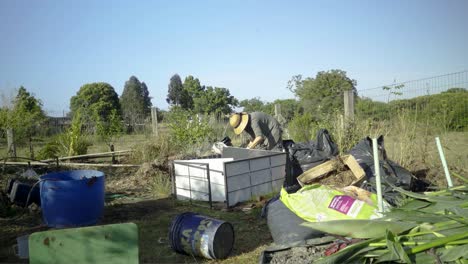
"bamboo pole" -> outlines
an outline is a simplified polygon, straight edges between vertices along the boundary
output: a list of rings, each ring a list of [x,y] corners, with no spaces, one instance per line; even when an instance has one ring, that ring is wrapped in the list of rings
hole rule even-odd
[[[380,164],[379,160],[378,147],[377,138],[373,138],[372,141],[373,150],[374,162],[374,166],[376,182],[377,198],[377,200],[379,212],[383,213],[384,211],[383,203],[382,190],[381,178],[380,171]]]
[[[445,157],[442,147],[439,137],[436,137],[436,143],[440,157],[443,167],[446,178],[448,185],[449,188],[453,187],[453,184],[448,167]]]

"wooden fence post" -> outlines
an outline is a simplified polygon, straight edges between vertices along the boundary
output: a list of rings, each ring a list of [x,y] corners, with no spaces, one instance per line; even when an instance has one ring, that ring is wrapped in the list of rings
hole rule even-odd
[[[7,138],[8,154],[12,157],[16,157],[16,147],[14,141],[14,133],[13,129],[9,128],[8,130],[7,128]]]
[[[347,90],[349,91],[344,91],[344,107],[345,117],[346,121],[354,121],[354,94],[353,90]]]
[[[158,134],[158,124],[157,113],[157,109],[158,108],[154,107],[152,109],[151,107],[151,112],[152,124],[153,134],[157,136]]]

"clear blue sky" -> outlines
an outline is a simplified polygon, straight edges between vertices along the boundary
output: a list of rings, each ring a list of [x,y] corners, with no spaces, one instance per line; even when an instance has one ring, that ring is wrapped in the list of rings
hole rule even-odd
[[[415,0],[380,1],[129,1],[59,0],[51,1],[0,0],[0,90],[6,92],[23,85],[43,101],[44,109],[53,115],[61,115],[62,111],[68,111],[69,100],[85,82],[109,82],[120,96],[126,81],[132,74],[148,84],[153,105],[167,110],[166,98],[169,79],[176,72],[183,78],[190,74],[198,77],[203,84],[228,88],[237,99],[258,97],[266,101],[294,97],[285,87],[292,75],[314,76],[319,71],[337,68],[347,71],[349,77],[357,80],[358,90],[371,88],[390,83],[427,77],[468,69],[468,0],[419,1]]]

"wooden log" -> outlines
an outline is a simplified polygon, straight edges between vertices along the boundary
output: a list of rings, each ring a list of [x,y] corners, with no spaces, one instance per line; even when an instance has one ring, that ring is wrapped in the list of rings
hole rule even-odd
[[[355,178],[355,180],[350,184],[353,185],[354,185],[358,183],[365,178],[366,175],[365,172],[356,160],[352,155],[347,155],[342,158],[344,163],[345,163],[352,172]]]
[[[334,171],[340,166],[341,162],[339,159],[335,159],[328,161],[310,169],[304,172],[299,176],[297,178],[298,181],[301,186],[304,186],[305,184],[323,176],[329,173]]]
[[[79,167],[83,166],[98,167],[139,167],[142,165],[132,164],[119,164],[101,163],[72,163],[66,162],[68,163],[60,163],[60,166]]]
[[[142,165],[132,164],[119,164],[99,163],[70,163],[66,162],[68,163],[61,163],[58,165],[62,166],[77,167],[83,166],[98,167],[139,167]],[[47,166],[51,165],[50,163],[38,162],[3,162],[3,164],[8,165],[29,166]]]
[[[28,166],[26,165],[37,166],[45,166],[50,165],[50,164],[42,162],[33,162],[35,161],[27,162],[15,162],[12,161],[8,162],[1,162],[1,164],[10,165],[16,165],[23,166],[21,165]]]

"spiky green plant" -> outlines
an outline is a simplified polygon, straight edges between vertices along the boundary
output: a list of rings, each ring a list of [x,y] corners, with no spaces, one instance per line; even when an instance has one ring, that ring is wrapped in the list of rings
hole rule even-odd
[[[327,257],[322,258],[315,263],[341,263],[345,262],[360,263],[378,263],[382,262],[403,263],[466,263],[468,256],[468,201],[467,197],[468,185],[463,185],[435,192],[419,193],[409,192],[397,187],[393,188],[408,197],[404,205],[393,209],[385,214],[384,218],[377,220],[346,220],[315,223],[307,223],[306,225],[314,229],[332,234],[355,238],[366,239]],[[462,177],[463,181],[467,183],[466,179]]]

